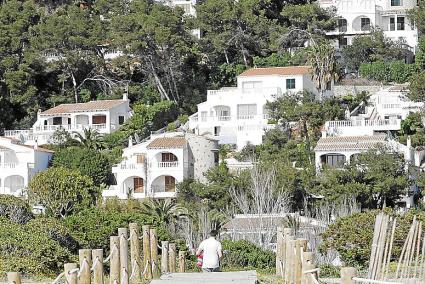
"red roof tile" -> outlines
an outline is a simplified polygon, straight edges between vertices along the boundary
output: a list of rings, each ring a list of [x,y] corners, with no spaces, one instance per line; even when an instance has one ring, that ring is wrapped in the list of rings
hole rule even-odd
[[[280,67],[258,68],[252,68],[245,71],[241,74],[238,76],[254,76],[273,75],[281,75],[285,76],[290,75],[302,75],[310,73],[311,69],[311,66],[290,66],[286,67]]]
[[[186,144],[187,142],[185,138],[179,137],[165,137],[161,138],[157,138],[150,143],[147,147],[149,149],[153,149],[158,148],[156,149],[171,148],[183,148]]]
[[[48,115],[53,114],[71,113],[89,111],[96,111],[107,110],[119,105],[125,102],[124,100],[103,100],[99,101],[91,101],[86,103],[66,104],[62,104],[42,112],[42,114]]]

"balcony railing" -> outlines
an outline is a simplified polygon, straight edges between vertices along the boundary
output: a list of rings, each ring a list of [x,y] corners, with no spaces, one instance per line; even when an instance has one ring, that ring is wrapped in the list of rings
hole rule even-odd
[[[158,162],[157,164],[158,168],[174,168],[179,166],[179,162],[178,161],[175,161],[171,162]]]
[[[217,120],[220,121],[230,121],[231,120],[231,116],[217,116]]]
[[[133,170],[142,169],[146,166],[145,165],[144,163],[126,163],[122,164],[119,164],[118,167],[119,169],[128,170]]]
[[[48,125],[38,126],[34,127],[34,131],[55,131],[61,129],[73,131],[71,130],[82,130],[91,128],[92,129],[104,129],[106,128],[106,124],[66,124],[62,125]]]
[[[176,192],[176,188],[175,185],[152,185],[151,188],[153,193],[163,193],[167,192],[170,193],[174,193]]]
[[[362,126],[366,127],[387,126],[399,126],[401,121],[398,119],[387,119],[383,120],[357,120],[337,121],[330,121],[326,122],[326,126],[329,127],[362,127]]]

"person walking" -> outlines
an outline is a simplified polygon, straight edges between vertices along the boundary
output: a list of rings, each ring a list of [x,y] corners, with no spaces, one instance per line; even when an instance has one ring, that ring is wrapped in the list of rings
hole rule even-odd
[[[217,234],[217,230],[212,230],[210,233],[210,237],[201,242],[197,251],[196,255],[203,255],[202,262],[202,272],[220,272],[220,261],[223,256],[221,243],[216,240]]]

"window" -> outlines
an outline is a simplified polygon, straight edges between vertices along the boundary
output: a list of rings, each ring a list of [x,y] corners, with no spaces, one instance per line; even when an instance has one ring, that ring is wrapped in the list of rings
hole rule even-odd
[[[165,181],[165,191],[168,192],[174,192],[175,190],[175,178],[171,176],[166,176],[164,177]]]
[[[214,151],[213,153],[214,157],[214,162],[216,165],[219,164],[219,152],[218,151]]]
[[[220,126],[215,126],[214,129],[214,134],[215,136],[219,136],[220,134]]]
[[[170,153],[162,153],[162,162],[173,162],[177,161],[177,157],[174,154]]]
[[[92,119],[92,124],[106,124],[106,116],[104,115],[95,115],[97,116],[93,116]]]
[[[207,116],[208,112],[206,111],[202,111],[201,114],[201,121],[203,121],[203,122],[207,121]]]
[[[340,154],[328,154],[321,157],[322,163],[323,163],[331,167],[341,167],[344,165],[345,161],[345,156]]]
[[[144,189],[144,183],[142,178],[140,178],[136,177],[138,178],[133,178],[134,186],[134,193],[143,193]]]
[[[405,17],[397,17],[397,30],[405,30]]]
[[[145,155],[143,154],[137,154],[136,157],[137,163],[138,163],[140,164],[145,162]]]
[[[401,2],[403,1],[400,0],[391,0],[391,6],[400,6],[403,4]]]
[[[340,49],[341,48],[346,47],[348,44],[348,39],[345,37],[340,38],[338,40]]]
[[[68,125],[72,124],[71,123],[71,118],[68,118],[67,121],[68,121]]]
[[[62,123],[62,118],[60,117],[54,117],[53,120],[53,125],[61,125]]]
[[[369,31],[371,27],[370,20],[369,18],[361,18],[361,31]]]
[[[391,17],[390,19],[389,30],[391,31],[395,31],[395,17]]]
[[[257,105],[255,104],[239,104],[237,107],[238,115],[238,119],[242,119],[253,118],[253,116],[257,114]]]
[[[242,84],[242,88],[245,90],[254,89],[258,89],[262,87],[262,82],[260,81],[246,81],[248,82],[243,82]]]
[[[119,125],[122,125],[124,122],[124,118],[125,120],[124,116],[120,116],[118,117],[119,123]]]
[[[338,31],[341,32],[346,32],[347,30],[347,20],[345,19],[338,19]]]
[[[295,79],[286,79],[286,89],[295,89],[296,84],[295,83]]]

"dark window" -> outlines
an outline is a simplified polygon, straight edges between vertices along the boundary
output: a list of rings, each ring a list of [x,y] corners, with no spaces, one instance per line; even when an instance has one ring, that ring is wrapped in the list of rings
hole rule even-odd
[[[338,19],[338,31],[341,32],[346,32],[347,30],[347,20],[345,19]]]
[[[214,156],[214,163],[217,164],[219,163],[219,152],[217,151],[215,151],[213,152]]]
[[[295,84],[295,79],[286,79],[286,89],[295,89],[296,85]]]
[[[371,27],[370,20],[369,18],[361,18],[361,31],[369,31]]]
[[[342,48],[347,46],[348,44],[348,39],[345,37],[340,38],[338,39],[339,43],[339,47]]]
[[[405,17],[397,17],[397,30],[405,30]]]
[[[175,190],[175,178],[171,176],[167,176],[163,177],[165,178],[165,191],[168,192],[174,192]]]
[[[401,6],[401,0],[391,0],[391,6]]]
[[[70,126],[71,122],[71,118],[68,118],[68,123]]]
[[[390,19],[390,25],[389,27],[390,31],[394,31],[395,29],[395,19],[396,18],[392,17]]]
[[[144,163],[145,161],[145,155],[143,154],[139,154],[135,157],[137,157],[137,163]]]
[[[336,167],[338,168],[343,166],[345,162],[345,156],[340,154],[326,154],[328,155],[323,155],[321,158],[322,163],[327,165],[331,167]]]
[[[215,128],[214,126],[214,134],[215,136],[219,136],[220,134],[220,126],[216,126]]]
[[[92,124],[106,124],[106,116],[104,115],[96,115],[98,116],[93,116],[92,119]]]
[[[135,178],[133,179],[134,183],[134,193],[143,193],[144,187],[144,183],[142,178]]]
[[[44,122],[44,125],[48,125],[46,124],[48,123],[46,119]]]
[[[177,157],[174,154],[170,153],[162,153],[162,162],[173,162],[177,161]]]
[[[124,116],[119,116],[119,125],[122,125],[124,122]]]
[[[61,125],[62,123],[62,118],[60,117],[54,117],[53,120],[53,125]]]

